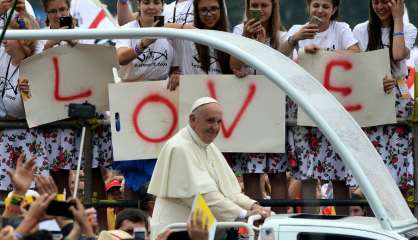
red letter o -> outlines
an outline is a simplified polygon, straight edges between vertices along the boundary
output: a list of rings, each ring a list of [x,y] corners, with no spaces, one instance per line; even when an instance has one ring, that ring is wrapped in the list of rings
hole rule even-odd
[[[140,102],[138,104],[135,108],[133,115],[133,124],[136,132],[138,136],[148,142],[153,143],[158,143],[166,141],[171,137],[176,129],[178,121],[177,113],[175,105],[166,98],[158,94],[151,94],[145,98]],[[169,130],[166,134],[161,137],[157,138],[153,138],[145,135],[141,130],[138,124],[138,119],[140,111],[144,108],[145,105],[149,103],[154,103],[152,102],[159,103],[160,103],[167,106],[171,113],[173,120],[173,122]]]

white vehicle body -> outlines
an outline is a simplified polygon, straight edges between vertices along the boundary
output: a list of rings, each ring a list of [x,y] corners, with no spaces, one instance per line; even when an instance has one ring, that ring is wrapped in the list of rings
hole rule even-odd
[[[378,220],[372,217],[346,217],[332,216],[306,215],[302,214],[300,215],[276,215],[271,217],[266,220],[260,230],[260,239],[265,240],[281,239],[290,240],[310,240],[314,239],[321,240],[329,239],[338,240],[349,240],[353,239],[368,240],[402,240],[413,239],[414,236],[418,236],[418,226],[412,226],[395,230],[387,230],[382,228]],[[322,217],[324,219],[317,219]]]

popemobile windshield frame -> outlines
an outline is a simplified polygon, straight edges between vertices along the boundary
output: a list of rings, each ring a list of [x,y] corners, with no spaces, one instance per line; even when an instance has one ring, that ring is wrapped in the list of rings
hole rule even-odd
[[[232,55],[261,72],[281,89],[305,111],[331,143],[351,171],[365,195],[374,213],[383,229],[392,230],[403,228],[417,224],[417,220],[410,211],[401,193],[374,147],[357,123],[337,100],[312,76],[301,67],[290,59],[279,52],[261,43],[251,39],[225,32],[209,30],[191,29],[147,28],[139,29],[82,29],[60,30],[7,30],[5,39],[127,39],[149,37],[156,37],[171,38],[187,40],[210,46]]]

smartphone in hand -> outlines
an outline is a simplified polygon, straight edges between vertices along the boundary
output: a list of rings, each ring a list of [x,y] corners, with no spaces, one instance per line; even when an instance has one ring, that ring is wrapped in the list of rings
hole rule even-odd
[[[154,16],[154,22],[155,22],[159,21],[158,22],[156,26],[157,27],[162,27],[164,26],[164,22],[165,22],[164,16]]]
[[[319,17],[315,16],[312,16],[309,22],[311,24],[313,24],[319,26],[322,22],[322,21]]]
[[[146,229],[144,228],[135,228],[134,231],[134,240],[145,240],[146,234]]]
[[[73,219],[74,217],[72,213],[69,209],[72,206],[76,207],[76,203],[74,202],[66,202],[53,200],[49,205],[46,211],[46,214],[52,216],[61,216]]]
[[[260,21],[261,17],[261,10],[259,9],[249,9],[249,17],[250,19],[254,19],[255,22]]]
[[[63,29],[72,29],[73,27],[73,20],[72,16],[63,16],[65,17],[60,17],[59,22],[59,27]]]

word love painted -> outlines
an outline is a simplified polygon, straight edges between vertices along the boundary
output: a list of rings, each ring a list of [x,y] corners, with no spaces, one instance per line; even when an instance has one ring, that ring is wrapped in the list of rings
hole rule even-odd
[[[334,86],[332,83],[331,79],[332,71],[336,68],[341,68],[345,70],[345,71],[349,71],[353,69],[353,65],[350,61],[344,60],[331,60],[326,66],[324,75],[324,79],[323,84],[326,89],[331,92],[336,92],[340,94],[345,97],[346,97],[352,94],[352,87],[348,86],[338,87],[340,86]],[[361,111],[363,107],[362,106],[361,104],[346,104],[348,105],[344,105],[344,106],[348,112],[350,112]]]
[[[174,134],[178,124],[178,115],[177,106],[167,98],[159,94],[154,93],[147,96],[138,102],[136,106],[132,115],[132,123],[134,127],[135,132],[140,139],[149,143],[161,143],[166,141]],[[139,120],[141,112],[147,104],[161,104],[168,108],[170,112],[171,117],[171,121],[170,126],[167,132],[160,137],[152,137],[144,133],[141,126],[139,124]],[[251,103],[256,93],[256,84],[250,84],[248,90],[247,95],[244,100],[240,107],[238,112],[234,118],[230,126],[228,128],[222,120],[221,124],[221,132],[224,138],[228,139],[233,135],[234,131],[237,127],[244,116],[247,109]],[[211,97],[218,100],[218,96],[215,83],[210,80],[207,83],[207,88]]]

